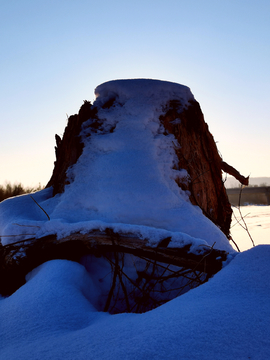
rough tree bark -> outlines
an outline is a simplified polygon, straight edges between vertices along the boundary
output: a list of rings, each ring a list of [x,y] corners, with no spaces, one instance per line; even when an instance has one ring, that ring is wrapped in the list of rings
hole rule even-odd
[[[66,128],[62,140],[59,135],[55,135],[56,141],[55,153],[56,155],[56,160],[54,164],[54,168],[53,173],[46,187],[53,186],[53,195],[64,192],[65,185],[69,184],[66,173],[69,167],[75,164],[82,153],[83,148],[83,144],[80,138],[81,127],[83,123],[90,118],[95,116],[95,111],[89,101],[84,101],[84,103],[81,107],[78,114],[73,115],[68,118],[68,123]]]
[[[164,110],[164,114],[159,117],[164,126],[165,130],[165,134],[169,133],[174,135],[178,142],[175,146],[175,151],[178,158],[178,169],[186,169],[189,175],[189,181],[177,180],[178,184],[181,188],[190,192],[190,201],[201,208],[206,216],[213,222],[229,237],[232,210],[227,196],[222,177],[222,169],[233,175],[239,174],[238,179],[246,185],[248,184],[248,178],[244,178],[232,167],[223,162],[213,137],[209,131],[208,126],[205,122],[199,103],[195,101],[190,102],[190,107],[182,109],[182,104],[178,101],[172,100]],[[228,165],[225,168],[224,164]]]

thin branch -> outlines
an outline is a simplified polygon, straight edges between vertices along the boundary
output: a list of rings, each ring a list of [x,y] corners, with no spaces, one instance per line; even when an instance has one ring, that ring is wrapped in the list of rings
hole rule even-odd
[[[27,241],[33,241],[37,239],[34,238],[28,238],[30,239],[26,239],[15,242],[9,244],[3,245],[3,248],[12,247],[14,245],[15,245],[26,242]],[[1,235],[0,237],[11,237],[18,236],[20,235]],[[31,236],[36,234],[23,234],[23,236]],[[21,234],[20,236],[22,236]]]
[[[238,206],[237,208],[239,212],[241,220],[242,221],[244,225],[240,224],[240,221],[238,221],[239,225],[246,231],[252,243],[253,247],[255,247],[255,244],[251,235],[248,229],[248,227],[246,223],[243,214],[242,216],[241,207],[241,199],[242,191],[244,187],[245,186],[241,185],[239,196]]]
[[[50,218],[46,211],[42,208],[34,198],[30,195],[29,195],[32,199],[37,205],[46,215],[48,218],[49,221],[50,219]]]
[[[109,308],[110,304],[113,294],[116,284],[117,274],[116,268],[114,267],[114,272],[112,285],[108,295],[106,303],[104,308],[104,312],[107,312]],[[113,265],[115,266],[115,264]]]
[[[231,228],[237,225],[239,225],[244,228],[244,226],[240,223],[240,219],[239,221],[234,213],[233,211],[234,218],[236,222],[236,223],[231,226]],[[247,217],[250,213],[248,213],[244,215],[243,218]],[[238,207],[236,206],[232,206],[234,207],[238,209]]]
[[[238,252],[240,252],[240,250],[237,244],[233,239],[230,235],[230,237],[229,240],[233,242],[236,247]],[[242,226],[242,225],[241,224],[241,226]]]
[[[40,226],[34,225],[26,225],[14,223],[11,225],[14,225],[24,227],[33,227],[40,228]]]

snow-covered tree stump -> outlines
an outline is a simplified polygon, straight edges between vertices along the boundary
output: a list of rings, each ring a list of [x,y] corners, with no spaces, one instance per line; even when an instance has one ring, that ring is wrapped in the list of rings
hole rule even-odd
[[[56,159],[53,173],[46,189],[34,194],[8,200],[0,205],[0,260],[0,293],[7,296],[24,283],[26,274],[45,261],[56,259],[65,259],[84,263],[98,284],[103,283],[103,277],[92,268],[94,263],[112,276],[100,290],[102,294],[98,310],[109,311],[113,313],[127,311],[143,312],[153,308],[199,285],[221,269],[229,254],[234,252],[229,242],[229,232],[232,212],[222,179],[222,170],[233,175],[245,185],[249,182],[233,168],[224,162],[219,154],[213,137],[209,131],[198,103],[188,88],[178,84],[154,80],[138,79],[110,81],[95,88],[97,97],[93,105],[86,100],[77,114],[70,116],[62,139],[56,134]]]
[[[179,100],[172,98],[162,105],[162,109],[157,119],[163,128],[163,135],[173,134],[172,145],[178,160],[174,165],[175,170],[187,170],[187,177],[179,177],[174,180],[182,190],[189,190],[189,198],[192,204],[197,205],[202,209],[203,213],[229,237],[232,211],[224,185],[221,170],[234,176],[244,185],[248,185],[248,179],[239,174],[235,169],[222,160],[213,137],[209,130],[198,102],[192,98],[186,105]],[[56,161],[52,176],[47,186],[53,186],[54,194],[62,193],[66,185],[70,183],[67,174],[67,169],[77,162],[83,150],[83,145],[80,135],[84,123],[88,121],[93,132],[105,133],[109,130],[104,130],[102,116],[98,113],[104,109],[114,108],[117,97],[112,95],[102,104],[101,109],[92,105],[89,101],[85,101],[81,107],[78,114],[70,116],[62,139],[56,134]],[[109,131],[113,132],[115,127],[111,127]]]

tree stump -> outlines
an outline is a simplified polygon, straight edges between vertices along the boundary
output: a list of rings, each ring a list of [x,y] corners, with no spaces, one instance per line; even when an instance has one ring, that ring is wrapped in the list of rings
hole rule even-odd
[[[25,275],[43,262],[54,259],[66,259],[81,262],[84,257],[90,256],[88,263],[99,261],[99,266],[109,266],[112,282],[106,290],[108,297],[102,308],[109,312],[129,311],[142,312],[153,308],[199,285],[221,269],[225,261],[231,258],[228,254],[233,251],[222,232],[229,238],[232,211],[222,179],[222,170],[228,172],[245,185],[249,181],[221,159],[213,137],[208,128],[199,105],[187,87],[177,84],[152,80],[137,79],[126,82],[122,80],[103,84],[96,89],[103,94],[92,104],[85,100],[77,114],[70,116],[62,139],[56,134],[56,158],[53,173],[46,187],[53,187],[53,196],[64,193],[58,200],[56,216],[51,209],[52,216],[65,226],[71,222],[82,224],[82,228],[70,230],[69,235],[57,238],[57,229],[42,238],[35,237],[22,239],[0,247],[0,294],[9,295],[25,282]],[[32,198],[45,213],[50,222],[50,215]],[[198,206],[205,216],[193,207]],[[204,217],[209,218],[221,231]],[[37,228],[43,225],[39,220]],[[104,224],[109,226],[104,230]],[[219,241],[219,246],[213,247]]]
[[[189,107],[183,106],[180,101],[172,98],[163,109],[159,117],[159,121],[164,127],[164,135],[173,134],[175,138],[174,149],[178,159],[178,165],[174,168],[181,169],[185,169],[189,175],[188,180],[178,179],[176,181],[179,187],[184,190],[188,190],[191,203],[200,207],[205,215],[222,230],[225,235],[229,238],[232,211],[228,198],[222,177],[222,170],[229,173],[234,176],[243,184],[248,185],[248,179],[239,174],[235,169],[223,161],[219,153],[213,137],[209,130],[198,102],[196,101],[189,101]],[[62,139],[56,134],[56,158],[55,165],[52,176],[46,187],[53,186],[53,194],[62,193],[65,187],[69,182],[66,173],[69,167],[76,163],[82,153],[84,145],[81,141],[80,136],[81,129],[84,122],[91,119],[93,129],[102,130],[102,119],[99,118],[99,108],[88,101],[84,101],[84,103],[81,107],[78,114],[70,116]],[[114,105],[115,98],[110,98],[106,103],[102,105],[102,109],[109,108]]]

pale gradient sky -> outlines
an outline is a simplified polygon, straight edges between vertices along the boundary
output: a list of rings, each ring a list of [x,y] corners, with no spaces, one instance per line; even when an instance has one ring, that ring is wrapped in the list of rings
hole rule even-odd
[[[6,181],[21,182],[26,186],[45,185],[51,176],[54,159],[55,134],[63,135],[67,116],[77,113],[84,99],[94,101],[94,88],[105,81],[123,78],[152,78],[171,81],[189,86],[199,104],[224,160],[236,168],[246,176],[270,176],[270,115],[269,106],[270,84],[270,0],[184,0],[146,0],[126,1],[46,0],[2,0],[0,4],[0,73],[0,185]]]

